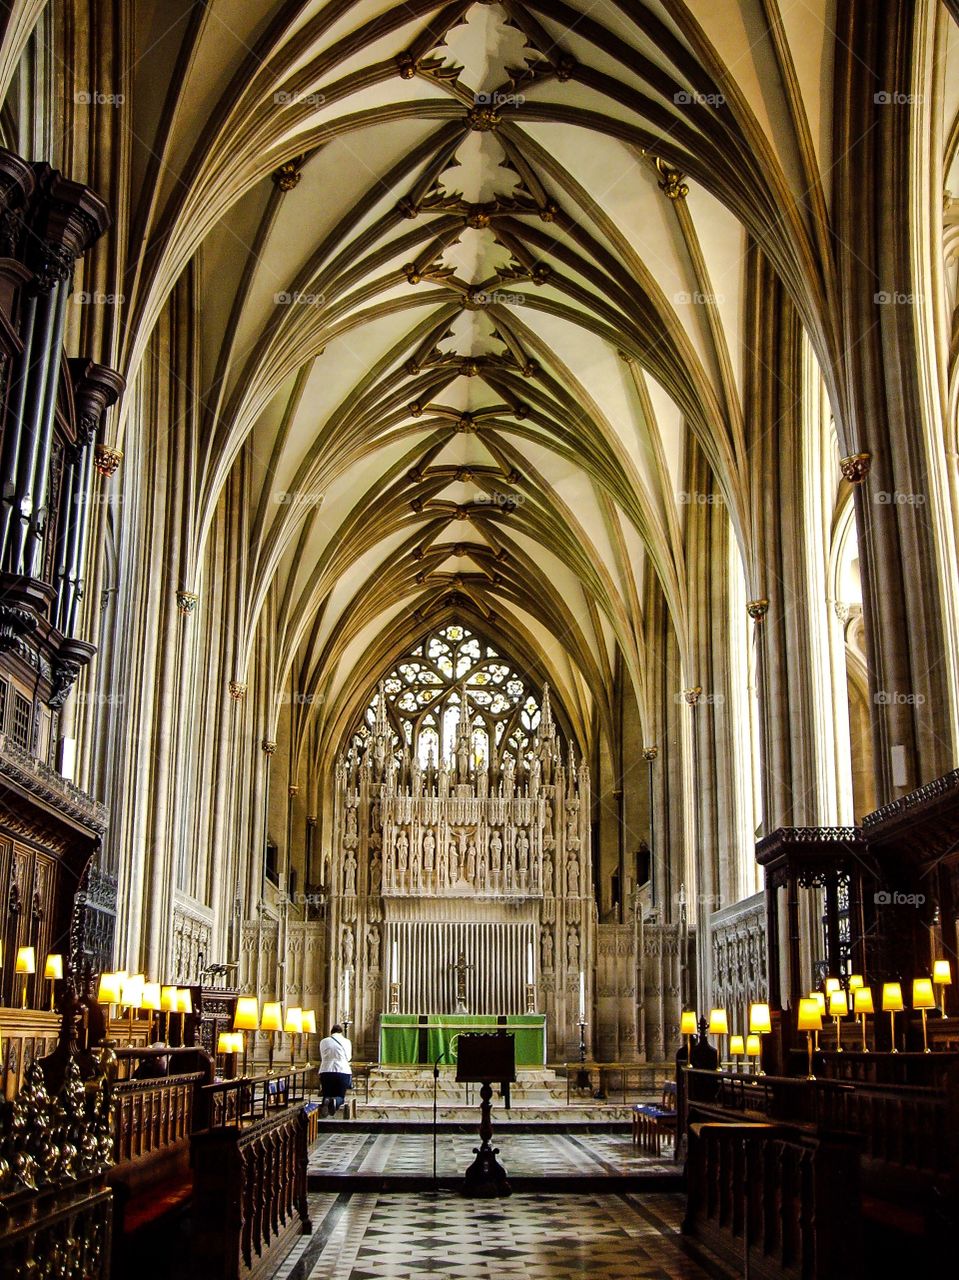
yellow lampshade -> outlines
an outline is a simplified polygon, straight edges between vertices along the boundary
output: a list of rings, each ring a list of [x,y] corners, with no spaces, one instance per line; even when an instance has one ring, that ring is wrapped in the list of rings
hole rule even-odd
[[[52,953],[47,956],[44,969],[44,978],[53,981],[58,981],[63,979],[63,957],[59,954]]]
[[[288,1009],[283,1030],[287,1033],[292,1034],[302,1034],[303,1030],[302,1009],[298,1007],[293,1007]]]
[[[232,1047],[233,1041],[233,1033],[225,1031],[221,1031],[218,1035],[216,1052],[219,1054],[228,1054],[235,1051]]]
[[[826,999],[824,993],[817,991],[812,991],[809,998],[815,1001],[819,1009],[821,1015],[825,1015],[826,1011]]]
[[[939,959],[934,962],[933,971],[933,981],[938,985],[952,985],[951,965],[949,961],[945,959]]]
[[[746,1036],[745,1045],[745,1052],[747,1056],[756,1057],[760,1057],[762,1050],[761,1037],[757,1034],[750,1034]]]
[[[282,1004],[278,1002],[264,1002],[260,1025],[260,1029],[264,1031],[277,1032],[282,1031],[283,1027]]]
[[[727,1013],[724,1008],[715,1008],[710,1011],[708,1030],[710,1034],[724,1035],[728,1033],[728,1022]]]
[[[874,1012],[872,989],[864,986],[855,990],[853,994],[854,1006],[854,1013],[859,1014],[873,1014]]]
[[[818,1031],[822,1029],[822,1014],[819,1007],[818,1001],[810,997],[800,999],[797,1018],[797,1030],[802,1031]]]
[[[904,1007],[901,984],[897,982],[888,982],[883,985],[882,1006],[883,1012],[898,1012],[903,1011]]]
[[[235,1031],[255,1030],[259,1028],[259,1007],[257,997],[238,997],[233,1025]]]
[[[117,973],[104,973],[100,975],[98,986],[97,1002],[101,1004],[111,1004],[119,1002],[121,991],[121,983]]]
[[[145,981],[144,974],[129,975],[129,976],[121,984],[121,990],[120,1003],[132,1007],[139,1008]]]
[[[929,978],[915,978],[912,984],[912,1005],[914,1009],[929,1009],[937,1007],[932,982]]]
[[[731,1035],[729,1045],[729,1051],[731,1056],[735,1056],[744,1055],[745,1051],[744,1043],[744,1039],[742,1035]]]
[[[314,1009],[302,1010],[302,1018],[303,1032],[307,1034],[316,1034],[316,1019]]]
[[[862,975],[854,974],[848,978],[848,988],[851,992],[864,987],[864,979]]]
[[[161,988],[159,982],[145,982],[143,988],[140,1003],[140,1009],[153,1011],[160,1010],[161,1006]]]
[[[830,1017],[845,1017],[848,1012],[848,1007],[847,994],[842,988],[829,993],[828,1012]]]
[[[18,949],[15,966],[16,973],[23,974],[34,974],[36,970],[35,949],[31,946],[23,946]]]
[[[841,989],[841,984],[838,978],[832,977],[827,977],[825,981],[825,993],[827,997],[834,991]]]
[[[191,991],[187,988],[177,988],[177,999],[176,1008],[177,1012],[185,1014],[192,1014],[193,1010],[192,1005],[192,996]]]
[[[771,1019],[769,1006],[765,1003],[754,1003],[750,1005],[749,1020],[749,1033],[763,1034],[771,1032]]]
[[[683,1035],[697,1035],[697,1014],[695,1010],[686,1010],[681,1013],[681,1018],[680,1033]]]

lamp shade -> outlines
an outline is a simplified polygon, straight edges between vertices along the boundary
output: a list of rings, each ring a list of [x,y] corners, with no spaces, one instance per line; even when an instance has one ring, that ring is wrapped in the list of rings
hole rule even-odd
[[[830,1017],[845,1017],[849,1011],[848,1006],[847,993],[840,988],[829,993],[828,1002],[828,1012]]]
[[[827,997],[834,991],[841,989],[841,984],[839,979],[835,977],[827,977],[825,980],[825,993]]]
[[[140,1003],[140,1008],[146,1010],[153,1011],[160,1010],[161,1006],[161,988],[159,982],[145,982],[143,988]]]
[[[111,1004],[119,1002],[121,989],[121,983],[117,973],[102,973],[99,978],[97,1000],[101,1004]]]
[[[743,1055],[745,1052],[744,1039],[742,1035],[733,1035],[730,1037],[729,1050],[731,1056]]]
[[[883,984],[882,1003],[883,1012],[898,1012],[903,1011],[904,1007],[901,984],[897,982],[888,982]]]
[[[15,972],[22,974],[34,974],[36,970],[35,948],[31,946],[23,946],[18,949],[15,965]]]
[[[680,1033],[683,1035],[697,1035],[697,1014],[695,1010],[686,1010],[681,1013]]]
[[[802,1031],[818,1031],[822,1029],[822,1015],[817,1001],[810,997],[801,999],[800,998],[797,1017],[797,1030]]]
[[[817,991],[810,992],[810,998],[815,1001],[822,1016],[826,1013],[826,999],[824,993]]]
[[[939,959],[934,962],[933,973],[933,980],[937,985],[952,985],[951,965],[947,959]]]
[[[264,1002],[260,1025],[260,1030],[274,1032],[282,1031],[283,1025],[282,1006],[281,1002]]]
[[[233,1026],[235,1031],[255,1030],[259,1028],[259,1007],[257,997],[239,997],[236,1006]]]
[[[757,1034],[750,1034],[746,1036],[745,1045],[745,1052],[747,1056],[756,1057],[760,1057],[762,1050],[762,1046],[761,1037]]]
[[[233,1051],[231,1047],[233,1033],[225,1031],[221,1031],[218,1035],[216,1051],[219,1054],[227,1054]]]
[[[52,953],[47,956],[44,969],[44,978],[53,981],[58,981],[63,979],[63,957],[59,954]]]
[[[302,1009],[298,1007],[291,1007],[287,1011],[284,1027],[284,1031],[290,1034],[302,1034],[303,1030]]]
[[[858,974],[854,974],[849,977],[847,985],[850,991],[854,991],[861,988],[865,985],[863,976]]]
[[[710,1011],[708,1030],[710,1034],[724,1035],[728,1033],[728,1022],[727,1013],[724,1008],[715,1008]]]
[[[192,996],[191,991],[187,988],[177,988],[177,1012],[185,1014],[192,1014],[193,1010],[192,1005]]]
[[[937,1007],[932,982],[929,978],[915,978],[912,985],[912,1005],[914,1009],[931,1009]]]
[[[769,1006],[765,1003],[754,1003],[750,1005],[749,1020],[749,1032],[763,1034],[771,1032],[771,1019]]]
[[[316,1019],[314,1009],[302,1010],[302,1018],[303,1032],[309,1034],[316,1034]]]
[[[873,996],[871,987],[864,987],[856,989],[853,993],[854,1007],[854,1013],[859,1014],[872,1014],[875,1012],[874,1007]]]
[[[160,1007],[163,1012],[177,1012],[177,987],[169,985],[164,985],[161,987],[160,1002]]]
[[[128,975],[121,985],[120,1003],[132,1007],[139,1008],[145,981],[143,973],[142,974]]]

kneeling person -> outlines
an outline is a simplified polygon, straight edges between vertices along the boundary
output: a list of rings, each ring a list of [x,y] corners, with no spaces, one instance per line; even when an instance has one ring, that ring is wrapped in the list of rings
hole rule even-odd
[[[344,1105],[346,1092],[352,1085],[351,1059],[352,1053],[351,1041],[344,1036],[342,1026],[334,1024],[329,1035],[320,1041],[320,1075],[323,1097],[323,1108],[326,1115],[332,1116],[338,1108]]]

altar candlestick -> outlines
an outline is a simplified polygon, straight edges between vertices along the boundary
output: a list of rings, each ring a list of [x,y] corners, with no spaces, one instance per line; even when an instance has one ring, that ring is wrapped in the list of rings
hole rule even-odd
[[[395,983],[398,982],[398,944],[396,939],[394,938],[391,945],[391,965],[390,969],[391,981]]]
[[[534,984],[534,967],[533,944],[529,941],[527,948],[527,982],[530,986]]]
[[[579,1022],[585,1022],[585,975],[582,969],[579,976]]]

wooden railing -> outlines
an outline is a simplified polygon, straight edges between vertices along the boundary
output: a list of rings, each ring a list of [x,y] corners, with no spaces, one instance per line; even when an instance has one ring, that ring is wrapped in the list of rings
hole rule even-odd
[[[590,1093],[598,1092],[606,1097],[620,1093],[625,1106],[629,1087],[634,1083],[633,1093],[637,1096],[646,1098],[657,1095],[666,1081],[673,1079],[676,1065],[672,1062],[571,1062],[563,1064],[566,1075],[567,1093],[567,1106],[573,1101],[572,1091],[581,1077],[588,1081]]]
[[[63,1188],[27,1192],[2,1200],[3,1222],[0,1228],[0,1280],[21,1280],[29,1276],[56,1276],[66,1280],[108,1280],[111,1267],[111,1226],[112,1194],[101,1175],[82,1180]]]
[[[294,1242],[295,1234],[311,1231],[306,1198],[307,1119],[301,1102],[245,1123],[223,1124],[194,1135],[191,1148],[194,1173],[191,1261],[194,1280],[250,1280],[273,1273]]]
[[[272,1112],[305,1101],[308,1081],[315,1070],[313,1064],[273,1071],[265,1074],[209,1084],[203,1089],[208,1127],[214,1128],[232,1124],[243,1124],[264,1118]]]

